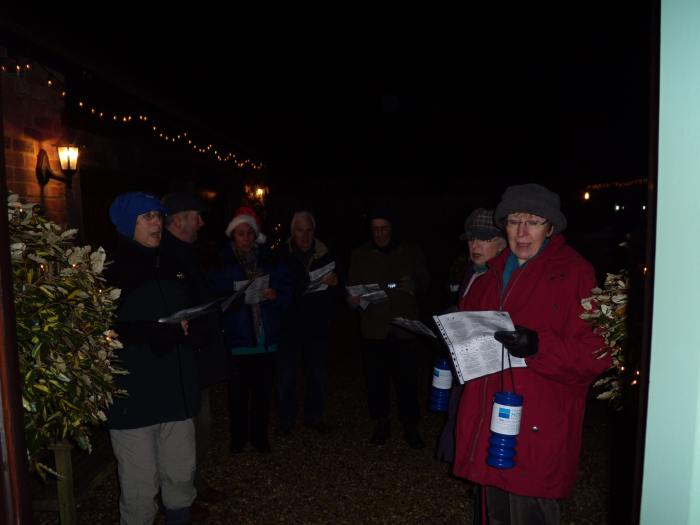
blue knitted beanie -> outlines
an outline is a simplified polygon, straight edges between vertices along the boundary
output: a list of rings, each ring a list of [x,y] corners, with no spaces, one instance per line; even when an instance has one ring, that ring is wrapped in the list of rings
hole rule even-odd
[[[109,211],[110,220],[120,234],[130,239],[133,238],[136,222],[139,215],[152,211],[164,212],[164,208],[158,198],[152,195],[142,192],[131,192],[118,195],[111,204]]]

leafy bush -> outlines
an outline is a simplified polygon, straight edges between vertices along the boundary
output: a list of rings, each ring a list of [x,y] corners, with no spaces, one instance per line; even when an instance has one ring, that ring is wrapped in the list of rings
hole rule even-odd
[[[8,214],[17,335],[27,449],[30,465],[43,476],[47,467],[39,462],[38,454],[51,443],[67,439],[74,440],[83,450],[91,451],[90,428],[106,420],[104,410],[113,402],[113,396],[122,394],[113,381],[114,375],[127,373],[118,367],[114,352],[122,346],[110,328],[120,290],[108,287],[102,274],[107,254],[101,247],[93,251],[90,246],[76,247],[73,240],[78,230],[64,230],[41,215],[35,205],[21,203],[17,195],[10,193],[8,199]]]
[[[596,288],[592,290],[593,295],[582,300],[584,312],[579,316],[590,323],[593,327],[595,332],[603,337],[606,346],[598,352],[598,357],[602,358],[610,353],[612,360],[612,366],[608,373],[593,384],[594,388],[599,389],[597,399],[608,400],[613,407],[621,409],[622,389],[622,377],[625,370],[625,345],[627,341],[627,308],[629,285],[629,279],[627,272],[623,270],[618,274],[607,274],[603,288]]]

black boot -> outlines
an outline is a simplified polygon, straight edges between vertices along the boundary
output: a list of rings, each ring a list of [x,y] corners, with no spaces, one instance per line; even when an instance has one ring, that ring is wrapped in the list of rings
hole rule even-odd
[[[390,433],[390,424],[388,418],[380,418],[377,422],[370,441],[373,444],[384,445],[389,437]]]
[[[403,437],[410,447],[414,449],[422,449],[426,446],[419,433],[417,426],[413,425],[405,425],[404,430]]]
[[[271,452],[271,447],[267,437],[262,437],[252,442],[254,447],[259,453],[266,454]]]

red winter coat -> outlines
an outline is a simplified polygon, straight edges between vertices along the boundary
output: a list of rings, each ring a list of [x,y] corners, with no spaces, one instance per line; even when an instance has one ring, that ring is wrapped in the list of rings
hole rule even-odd
[[[489,263],[490,270],[476,281],[469,293],[461,302],[460,309],[469,311],[506,310],[515,324],[535,330],[539,337],[539,351],[534,357],[526,358],[527,368],[514,368],[516,392],[523,396],[522,418],[516,449],[516,467],[506,470],[499,470],[486,465],[490,421],[494,393],[500,390],[500,373],[480,378],[465,384],[456,424],[456,455],[453,473],[479,484],[493,486],[519,495],[547,498],[560,498],[569,495],[575,482],[581,442],[582,426],[588,387],[595,378],[611,366],[610,358],[595,359],[595,352],[604,346],[602,338],[594,334],[589,324],[578,317],[582,312],[581,299],[590,296],[596,280],[592,266],[566,244],[562,235],[556,234],[537,256],[512,273],[502,306],[500,301],[503,270],[511,250],[507,250]],[[510,390],[510,377],[508,373],[504,379],[504,390]]]

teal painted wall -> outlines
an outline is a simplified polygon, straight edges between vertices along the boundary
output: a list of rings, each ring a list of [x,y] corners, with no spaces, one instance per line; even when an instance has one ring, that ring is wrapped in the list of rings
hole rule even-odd
[[[698,383],[700,372],[700,3],[696,0],[661,0],[661,13],[658,209],[650,380],[641,516],[643,525],[700,524],[700,389]]]

